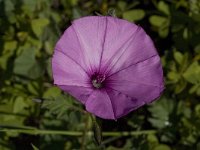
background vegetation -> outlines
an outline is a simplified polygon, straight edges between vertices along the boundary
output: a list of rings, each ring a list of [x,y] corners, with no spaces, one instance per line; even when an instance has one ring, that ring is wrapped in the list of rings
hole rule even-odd
[[[36,149],[47,150],[94,149],[121,150],[200,150],[200,36],[200,0],[121,0],[0,0],[0,150],[27,150]],[[151,105],[143,107],[133,112],[127,116],[116,121],[109,121],[98,119],[104,132],[102,146],[97,146],[93,139],[92,132],[92,122],[88,115],[84,110],[82,106],[71,97],[52,85],[52,80],[50,62],[54,46],[63,31],[69,26],[71,21],[82,16],[93,15],[97,12],[103,15],[107,15],[107,12],[112,13],[114,9],[117,17],[126,19],[142,26],[153,39],[161,57],[164,70],[166,87],[165,91],[162,97]]]

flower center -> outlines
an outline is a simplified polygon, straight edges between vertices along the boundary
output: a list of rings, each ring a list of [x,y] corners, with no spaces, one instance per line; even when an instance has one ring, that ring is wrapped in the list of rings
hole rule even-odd
[[[103,83],[105,80],[105,75],[96,73],[92,76],[92,83],[93,87],[98,88],[102,88],[103,87]]]

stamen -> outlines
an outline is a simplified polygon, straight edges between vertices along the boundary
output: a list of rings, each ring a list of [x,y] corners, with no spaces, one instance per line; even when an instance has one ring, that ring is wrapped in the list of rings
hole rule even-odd
[[[98,83],[97,80],[93,80],[92,83],[95,88],[101,88],[102,87],[102,83]]]
[[[95,73],[92,77],[92,85],[96,88],[102,88],[104,83],[103,83],[105,80],[105,75],[101,74],[99,74]]]

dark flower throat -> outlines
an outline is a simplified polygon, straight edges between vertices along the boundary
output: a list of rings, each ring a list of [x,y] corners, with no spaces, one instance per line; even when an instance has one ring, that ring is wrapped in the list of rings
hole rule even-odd
[[[94,76],[93,74],[91,80],[92,78],[92,84],[94,88],[98,88],[98,89],[103,87],[104,86],[105,76],[105,75],[97,73],[94,73]]]

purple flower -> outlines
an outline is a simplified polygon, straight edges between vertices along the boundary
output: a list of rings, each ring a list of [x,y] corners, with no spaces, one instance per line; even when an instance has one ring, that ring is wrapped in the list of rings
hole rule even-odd
[[[140,107],[145,104],[149,103],[159,97],[164,88],[162,68],[159,57],[152,41],[142,28],[134,24],[124,20],[111,17],[90,16],[92,17],[86,17],[75,20],[72,24],[64,33],[57,43],[55,49],[52,61],[54,83],[63,90],[69,93],[86,106],[86,110],[94,114],[99,117],[106,119],[117,119]]]

